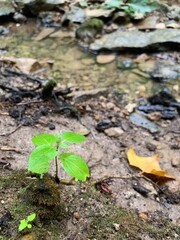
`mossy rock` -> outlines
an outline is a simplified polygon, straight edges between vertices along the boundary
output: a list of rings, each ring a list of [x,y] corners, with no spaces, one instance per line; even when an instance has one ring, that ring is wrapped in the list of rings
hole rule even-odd
[[[103,30],[104,22],[101,20],[97,18],[93,18],[86,21],[76,30],[76,38],[84,42],[89,43],[93,42],[97,34],[101,34],[102,30]]]

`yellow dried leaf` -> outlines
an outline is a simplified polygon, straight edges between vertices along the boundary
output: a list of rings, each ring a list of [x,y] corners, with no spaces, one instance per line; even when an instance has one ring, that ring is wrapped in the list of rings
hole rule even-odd
[[[134,166],[140,169],[145,173],[153,174],[154,175],[167,178],[171,178],[174,179],[175,177],[168,175],[166,171],[163,171],[160,167],[159,163],[160,155],[158,154],[155,155],[150,157],[141,157],[136,154],[133,148],[130,148],[127,153],[127,155],[130,165]]]

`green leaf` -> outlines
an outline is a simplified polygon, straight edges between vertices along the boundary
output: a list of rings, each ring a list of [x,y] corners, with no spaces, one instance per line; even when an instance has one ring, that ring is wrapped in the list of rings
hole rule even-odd
[[[129,2],[128,0],[128,5],[131,11],[134,12],[139,12],[143,14],[147,12],[151,12],[155,10],[159,9],[159,5],[156,1],[146,0],[140,0],[142,1],[136,0],[130,0]]]
[[[38,174],[42,174],[47,172],[50,167],[49,161],[56,157],[58,153],[57,149],[54,147],[50,145],[41,145],[34,149],[30,155],[28,165],[28,171],[30,171]]]
[[[56,137],[54,135],[50,134],[39,134],[35,135],[32,139],[32,142],[37,146],[43,145],[45,144],[49,144],[51,145],[55,143],[56,141]]]
[[[70,176],[74,177],[79,180],[84,181],[86,181],[86,178],[89,177],[89,169],[85,161],[79,156],[72,153],[64,153],[60,154],[60,159],[62,163],[64,169]]]
[[[66,149],[71,147],[67,144],[62,142],[61,142],[59,145],[60,148],[63,148]]]
[[[27,217],[27,218],[28,223],[29,221],[33,221],[36,217],[36,213],[34,213],[32,214]]]
[[[120,8],[120,5],[124,3],[123,2],[122,0],[107,0],[105,3],[105,8]]]
[[[26,228],[28,224],[26,220],[24,219],[20,221],[20,224],[18,230],[21,231]]]
[[[32,225],[31,224],[27,224],[27,228],[32,228]]]
[[[83,136],[83,135],[72,132],[63,132],[62,135],[63,140],[70,143],[80,143],[84,141],[85,141],[86,137]]]

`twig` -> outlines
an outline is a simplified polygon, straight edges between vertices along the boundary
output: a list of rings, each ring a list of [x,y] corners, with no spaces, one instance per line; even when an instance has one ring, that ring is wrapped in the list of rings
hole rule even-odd
[[[5,151],[13,151],[18,153],[22,153],[23,152],[19,149],[18,149],[11,147],[6,146],[2,146],[1,148],[0,146],[0,150]]]
[[[40,103],[44,101],[41,100],[35,100],[27,102],[22,102],[17,104],[18,106],[31,104],[34,103]]]
[[[0,136],[8,136],[12,134],[18,130],[22,125],[21,123],[20,125],[19,125],[14,129],[10,132],[6,133],[4,133],[0,134]]]

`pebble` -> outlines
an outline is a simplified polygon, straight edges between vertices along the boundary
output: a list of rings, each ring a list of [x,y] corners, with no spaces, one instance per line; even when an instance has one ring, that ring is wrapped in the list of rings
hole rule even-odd
[[[73,214],[74,218],[78,220],[79,219],[82,217],[80,216],[79,212],[74,212]]]
[[[106,64],[111,62],[115,60],[116,56],[115,54],[99,54],[96,58],[96,62],[100,64]]]
[[[116,231],[119,231],[120,229],[120,224],[114,223],[113,226]]]
[[[150,151],[155,151],[157,147],[153,144],[148,142],[146,144],[146,148]]]
[[[109,128],[104,131],[107,136],[112,137],[119,137],[125,132],[119,127],[111,127],[113,128]]]
[[[108,103],[107,103],[106,107],[109,109],[114,109],[115,105],[115,104],[110,102]]]
[[[174,158],[171,160],[171,164],[172,166],[178,168],[176,167],[180,167],[180,159],[178,158]]]
[[[52,130],[54,130],[56,127],[54,123],[50,123],[49,125],[49,129]]]
[[[126,105],[125,108],[129,113],[132,113],[136,107],[137,105],[134,103],[130,103]]]

